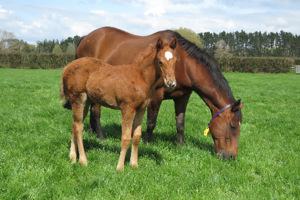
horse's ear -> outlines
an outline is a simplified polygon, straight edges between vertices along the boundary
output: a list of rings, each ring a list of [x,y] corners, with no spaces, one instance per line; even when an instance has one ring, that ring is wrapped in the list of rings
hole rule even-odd
[[[158,51],[159,50],[163,48],[163,42],[161,38],[160,37],[157,41],[156,47]]]
[[[243,103],[241,103],[241,99],[237,100],[232,106],[232,107],[231,111],[234,112],[238,111],[238,110],[243,108]]]
[[[177,37],[174,37],[169,46],[171,47],[169,48],[175,49],[177,45]]]

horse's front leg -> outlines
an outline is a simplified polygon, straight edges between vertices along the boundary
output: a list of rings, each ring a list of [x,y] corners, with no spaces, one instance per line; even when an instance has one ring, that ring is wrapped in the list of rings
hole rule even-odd
[[[144,140],[145,143],[149,143],[150,142],[152,137],[153,131],[156,125],[158,113],[160,108],[161,103],[163,99],[164,91],[163,87],[162,89],[156,90],[150,103],[148,106],[147,111],[147,131],[145,135]]]
[[[100,121],[101,113],[101,106],[98,104],[92,104],[90,110],[90,128],[89,132],[92,133],[94,132],[98,134],[97,135],[98,139],[103,140],[104,140],[104,138]]]
[[[145,111],[146,108],[144,108],[138,112],[135,117],[133,124],[133,136],[132,147],[131,154],[130,165],[135,168],[138,168],[138,146],[141,138],[142,132],[142,125],[143,118]]]
[[[175,116],[176,121],[177,133],[177,143],[179,144],[183,144],[184,142],[184,131],[185,115],[187,104],[191,94],[191,92],[189,93],[184,95],[178,98],[175,98],[174,100],[175,106],[175,110],[176,118]]]
[[[136,111],[128,106],[126,108],[122,109],[122,129],[121,146],[121,150],[119,159],[118,163],[117,168],[116,170],[122,172],[124,171],[124,165],[126,153],[130,145],[131,139],[133,137],[131,137],[133,122],[135,117]]]

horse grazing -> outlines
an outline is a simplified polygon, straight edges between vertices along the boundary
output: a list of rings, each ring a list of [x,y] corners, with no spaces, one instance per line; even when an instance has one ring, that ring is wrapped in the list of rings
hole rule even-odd
[[[148,45],[156,42],[157,38],[161,38],[170,42],[176,36],[178,40],[178,45],[174,52],[180,59],[176,64],[175,72],[177,85],[174,91],[168,91],[164,88],[160,88],[156,89],[154,97],[148,107],[147,114],[147,132],[145,138],[146,143],[150,141],[156,122],[158,113],[162,100],[167,99],[173,99],[175,106],[177,133],[177,142],[180,144],[184,143],[184,124],[186,107],[191,94],[194,90],[200,96],[209,108],[213,117],[209,125],[209,129],[212,135],[217,155],[224,158],[233,159],[237,156],[239,136],[240,134],[240,124],[242,120],[242,115],[241,110],[243,105],[240,101],[236,101],[229,86],[227,81],[221,72],[214,59],[203,50],[187,40],[177,33],[169,30],[157,32],[148,36],[137,36],[115,28],[109,27],[104,27],[96,30],[84,37],[79,44],[77,50],[77,58],[86,56],[100,58],[113,65],[132,63],[138,53]],[[93,131],[97,132],[99,138],[103,138],[100,121],[100,107],[96,105],[91,107],[90,124]]]
[[[73,110],[73,125],[71,145],[70,156],[72,163],[76,163],[76,149],[78,145],[79,157],[79,163],[82,165],[87,165],[87,159],[84,150],[82,138],[83,132],[83,121],[87,114],[90,105],[94,103],[114,109],[120,109],[122,114],[122,128],[121,151],[117,168],[118,171],[123,171],[125,156],[130,144],[132,138],[131,166],[138,168],[138,146],[141,136],[141,125],[144,113],[146,108],[150,102],[156,87],[161,87],[164,85],[171,90],[176,87],[175,72],[176,55],[174,51],[177,44],[177,39],[175,38],[169,43],[158,39],[156,45],[151,45],[142,53],[137,58],[133,64],[128,65],[112,66],[99,59],[87,57],[75,60],[65,67],[63,71],[60,90],[60,95],[64,106]]]

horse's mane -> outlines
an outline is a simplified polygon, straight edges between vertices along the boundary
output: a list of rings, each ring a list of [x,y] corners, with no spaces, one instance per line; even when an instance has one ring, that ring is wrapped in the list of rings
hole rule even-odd
[[[227,94],[231,102],[231,103],[235,102],[235,98],[234,98],[230,87],[229,86],[227,81],[223,75],[214,58],[208,54],[205,50],[203,50],[194,44],[183,37],[178,33],[170,30],[168,30],[172,35],[177,37],[178,41],[178,44],[184,49],[185,49],[188,54],[191,58],[196,59],[198,63],[203,63],[203,66],[206,67],[211,74],[213,81],[213,83]]]
[[[149,56],[151,59],[153,63],[154,61],[154,57],[156,54],[157,49],[155,45],[151,44],[144,50],[145,51],[140,52],[136,58],[133,63],[137,66],[143,66],[141,65],[145,64],[145,58],[146,60]]]

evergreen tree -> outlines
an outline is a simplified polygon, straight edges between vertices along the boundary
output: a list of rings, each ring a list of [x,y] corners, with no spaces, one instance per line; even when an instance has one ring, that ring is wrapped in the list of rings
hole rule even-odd
[[[69,44],[66,50],[66,54],[74,54],[75,56],[76,52],[76,48],[74,44],[73,43],[69,43]]]
[[[52,52],[54,54],[62,54],[62,50],[59,44],[56,44],[53,49]]]

